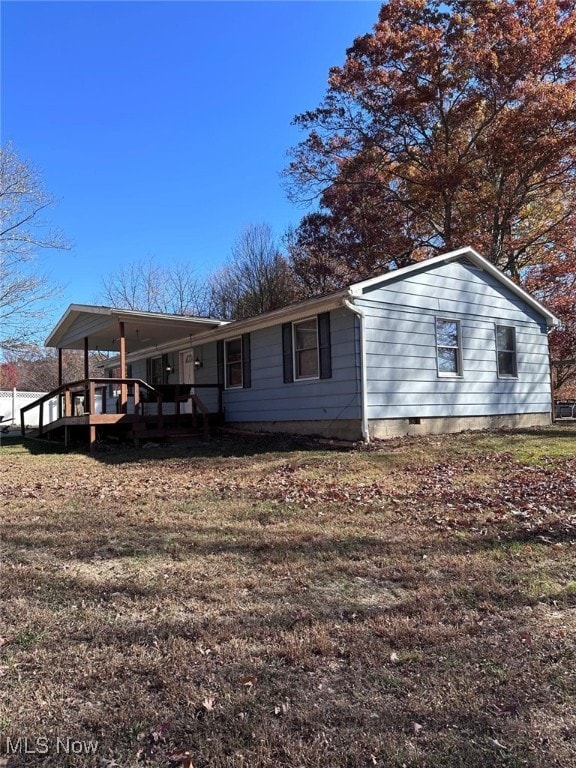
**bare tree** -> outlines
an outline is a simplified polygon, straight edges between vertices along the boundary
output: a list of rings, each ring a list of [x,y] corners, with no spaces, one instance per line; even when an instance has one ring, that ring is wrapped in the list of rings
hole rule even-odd
[[[12,385],[22,391],[33,391],[37,392],[50,391],[58,387],[58,350],[43,348],[33,344],[23,344],[17,349],[5,351],[5,379],[9,375],[12,381]],[[64,350],[63,357],[63,375],[64,381],[75,381],[84,379],[84,352],[76,350]],[[92,353],[89,358],[89,376],[103,375],[97,366],[104,359],[100,353]]]
[[[233,247],[231,261],[212,276],[210,290],[210,309],[212,315],[226,319],[242,319],[285,306],[297,298],[297,289],[289,264],[278,248],[269,225],[262,223],[247,226],[243,231]]]
[[[54,198],[46,192],[39,174],[28,162],[20,160],[10,144],[0,150],[0,347],[4,349],[14,348],[33,339],[39,331],[38,321],[45,317],[50,308],[46,303],[60,291],[38,267],[37,257],[39,249],[66,249],[70,247],[61,232],[50,227],[42,218],[43,212],[55,203]]]
[[[114,307],[172,314],[200,316],[206,314],[206,288],[188,263],[181,262],[165,266],[157,263],[152,256],[132,262],[102,279],[101,299]]]

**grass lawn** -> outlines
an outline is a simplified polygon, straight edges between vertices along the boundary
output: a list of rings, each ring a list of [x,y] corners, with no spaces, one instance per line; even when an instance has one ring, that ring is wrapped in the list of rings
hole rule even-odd
[[[31,441],[3,440],[0,456],[2,536],[0,654],[0,766],[75,766],[105,768],[140,766],[267,768],[289,767],[480,768],[489,766],[576,767],[576,425],[548,429],[394,440],[370,449],[342,450],[278,439],[220,439],[208,445],[100,452],[93,455],[52,450]]]

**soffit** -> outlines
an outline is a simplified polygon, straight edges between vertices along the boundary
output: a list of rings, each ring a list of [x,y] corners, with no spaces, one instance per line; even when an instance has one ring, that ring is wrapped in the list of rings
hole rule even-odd
[[[181,338],[191,337],[222,325],[222,321],[211,319],[158,314],[85,305],[71,305],[56,326],[46,341],[46,346],[67,349],[83,349],[87,337],[89,350],[108,351],[120,351],[120,322],[124,323],[127,352],[133,353],[143,349],[163,346]]]

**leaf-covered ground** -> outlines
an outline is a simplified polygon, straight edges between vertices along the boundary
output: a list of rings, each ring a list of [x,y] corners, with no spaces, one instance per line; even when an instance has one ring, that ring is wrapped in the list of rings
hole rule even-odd
[[[0,450],[2,527],[0,656],[1,726],[0,765],[117,768],[136,766],[272,768],[368,766],[437,768],[517,766],[568,768],[576,764],[576,427],[567,425],[546,430],[394,440],[371,449],[339,450],[278,440],[219,439],[208,446],[171,447],[86,454],[47,452],[41,444],[4,441]]]

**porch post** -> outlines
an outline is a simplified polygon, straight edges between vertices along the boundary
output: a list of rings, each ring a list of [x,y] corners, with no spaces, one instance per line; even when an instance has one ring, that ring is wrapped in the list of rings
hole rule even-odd
[[[84,337],[84,378],[87,379],[89,378],[89,341],[88,337]]]
[[[58,387],[61,387],[63,384],[63,349],[58,347]],[[63,401],[62,394],[60,393],[57,400],[57,412],[58,418],[62,418],[63,413],[62,412]]]
[[[120,333],[120,374],[121,378],[126,378],[126,345],[125,330],[125,326],[124,322],[120,321],[119,323]]]
[[[121,320],[119,323],[120,335],[120,378],[125,379],[127,374],[126,359],[126,348],[125,325]],[[120,398],[120,413],[127,413],[127,385],[123,382],[120,388],[121,393]]]

